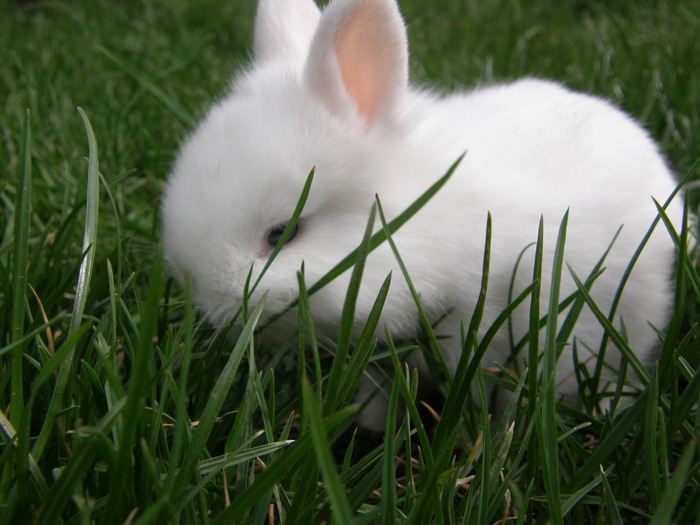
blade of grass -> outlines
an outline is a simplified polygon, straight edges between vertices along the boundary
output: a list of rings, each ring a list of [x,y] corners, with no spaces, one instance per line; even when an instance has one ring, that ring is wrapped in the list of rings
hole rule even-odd
[[[650,499],[650,509],[652,514],[657,510],[661,495],[661,483],[659,477],[659,471],[657,445],[656,438],[658,430],[658,426],[657,422],[658,416],[659,376],[659,370],[658,366],[654,366],[647,389],[648,395],[646,405],[646,411],[644,423],[644,432],[645,452],[648,457],[644,461],[647,468],[647,473],[648,487],[647,491]],[[660,452],[664,454],[665,450]]]
[[[392,385],[387,410],[387,419],[385,428],[384,441],[385,450],[383,456],[381,503],[381,515],[384,523],[392,524],[396,523],[397,504],[395,455],[396,455],[395,439],[396,427],[396,415],[398,412],[399,391],[398,382],[394,381]]]
[[[471,385],[467,377],[472,363],[479,363],[479,357],[473,355],[471,363],[469,359],[469,351],[477,347],[476,335],[482,318],[486,300],[490,262],[490,255],[492,224],[491,216],[489,212],[487,219],[484,248],[484,256],[482,266],[482,277],[479,296],[476,303],[469,327],[466,333],[466,340],[445,402],[442,415],[435,432],[432,449],[435,455],[449,443],[460,418]]]
[[[250,290],[251,294],[256,289],[264,275],[281,250],[290,238],[302,213],[310,192],[314,177],[315,171],[314,167],[308,175],[305,182],[294,210],[281,235],[279,240],[273,249],[258,277]]]
[[[667,378],[676,377],[674,366],[674,349],[681,335],[681,330],[685,315],[686,283],[686,277],[687,273],[682,259],[679,259],[676,270],[674,308],[668,327],[666,331],[666,335],[659,360],[659,378]],[[686,195],[686,200],[684,208],[680,234],[679,255],[687,253],[688,245],[688,218],[689,207]],[[659,209],[659,214],[665,221],[669,220],[663,209]],[[655,202],[658,208],[658,203]]]
[[[624,289],[634,267],[642,252],[662,217],[657,214],[632,257],[621,279],[612,302],[607,319],[614,319]],[[599,355],[592,381],[591,391],[597,392],[598,391],[604,363],[605,363],[605,354],[610,335],[607,329],[605,329],[599,350]],[[698,157],[690,168],[683,176],[680,182],[664,203],[663,208],[666,209],[671,202],[681,190],[681,189],[694,175],[700,166],[700,157]],[[644,374],[648,380],[648,375],[644,369]],[[635,368],[635,372],[639,373]]]
[[[18,458],[23,464],[26,460],[26,465],[17,466],[17,481],[16,485],[21,504],[25,487],[22,486],[26,467],[31,476],[40,498],[46,497],[48,490],[48,485],[37,465],[34,457],[29,453],[30,419],[35,401],[42,385],[52,376],[68,354],[74,352],[75,346],[80,339],[92,325],[86,323],[68,337],[55,353],[42,367],[32,386],[32,390],[20,427],[20,433],[16,442]]]
[[[388,230],[392,233],[394,233],[411,218],[441,189],[454,173],[466,154],[461,155],[443,176],[431,186],[405,210],[398,216],[388,223]],[[309,295],[314,293],[329,283],[342,273],[348,269],[355,263],[359,250],[359,248],[352,252],[341,261],[309,288]],[[380,245],[386,238],[384,230],[380,230],[373,235],[370,241],[369,248],[370,252]]]
[[[349,360],[339,389],[340,401],[340,406],[350,403],[356,391],[361,378],[372,356],[376,346],[375,335],[376,328],[379,323],[382,310],[388,295],[391,279],[391,274],[389,274],[383,283],[379,291],[368,317],[362,332],[355,345]]]
[[[507,421],[511,420],[511,416],[507,416],[497,434],[495,464],[500,466],[498,470],[492,468],[491,477],[495,480],[505,464],[516,465],[521,465],[528,448],[527,446],[532,439],[533,432],[538,423],[536,413],[534,421],[530,419],[520,441],[513,446],[513,439],[516,427],[514,421],[506,428]],[[524,469],[511,467],[502,480],[499,487],[491,501],[491,507],[487,516],[491,523],[495,517],[499,502],[504,498],[512,482],[524,475]],[[511,402],[513,409],[518,404],[521,392],[528,377],[522,376],[516,388]],[[513,455],[513,449],[518,450]]]
[[[440,492],[440,481],[443,477],[446,471],[451,471],[453,466],[450,460],[453,454],[453,448],[451,443],[450,446],[446,446],[439,450],[435,457],[433,469],[429,470],[427,468],[423,469],[421,481],[421,488],[415,503],[410,514],[404,522],[408,525],[417,525],[427,523],[443,523],[442,514]],[[434,517],[434,519],[431,519],[431,510]]]
[[[312,451],[313,443],[310,433],[305,433],[261,473],[251,485],[232,502],[230,506],[221,511],[211,522],[212,525],[224,525],[236,522],[243,513],[255,505],[260,499],[265,494],[299,463],[307,464],[309,455]],[[323,432],[327,432],[337,426],[355,411],[349,409],[344,409],[322,421]]]
[[[426,314],[422,306],[419,295],[414,286],[407,269],[401,257],[388,226],[379,197],[377,195],[376,203],[383,231],[385,232],[386,239],[392,251],[401,271],[416,306],[421,324],[427,335],[432,353],[432,357],[436,360],[445,378],[451,379],[451,375],[445,362],[438,342],[431,323]]]
[[[567,496],[562,503],[562,515],[566,516],[583,500],[585,496],[602,483],[602,475],[595,478],[575,492]],[[609,475],[612,471],[613,467],[609,467],[605,474]]]
[[[440,431],[440,424],[444,421],[449,421],[444,425],[445,432],[455,433],[458,429],[459,419],[464,412],[464,408],[467,403],[470,390],[478,369],[480,369],[482,359],[490,344],[510,317],[515,309],[527,299],[532,291],[534,284],[532,283],[502,311],[490,327],[485,332],[471,359],[467,360],[464,354],[460,357],[460,362],[469,363],[466,367],[466,372],[461,372],[459,363],[455,377],[455,381],[449,390],[438,427]]]
[[[659,504],[657,511],[650,522],[650,525],[664,525],[672,523],[675,508],[680,497],[688,482],[688,474],[692,462],[696,455],[696,443],[692,440],[687,444],[683,453],[676,466],[675,470],[668,486]]]
[[[336,469],[330,450],[330,443],[326,434],[321,415],[321,410],[317,403],[311,386],[307,383],[302,385],[302,393],[305,410],[309,416],[310,428],[314,451],[323,477],[325,488],[329,498],[331,510],[332,522],[349,525],[353,522],[351,509],[342,483]]]
[[[225,454],[221,456],[200,461],[198,465],[199,474],[203,478],[187,492],[177,503],[175,510],[178,513],[183,512],[201,493],[210,482],[223,470],[234,466],[243,464],[255,459],[265,456],[281,449],[289,447],[294,442],[289,440],[281,442],[270,443],[230,453]]]
[[[643,384],[647,385],[649,381],[649,373],[639,360],[635,353],[630,349],[628,344],[619,332],[614,327],[612,323],[609,319],[600,309],[592,298],[586,286],[581,281],[570,266],[568,266],[569,271],[581,295],[590,309],[604,329],[607,338],[611,340],[628,361]]]
[[[385,325],[385,337],[394,368],[394,380],[398,385],[405,403],[406,409],[410,418],[413,422],[418,436],[419,443],[423,450],[424,460],[428,471],[432,470],[434,466],[434,458],[428,435],[414,402],[414,397],[409,387],[408,381],[403,373],[401,364],[396,349],[388,329]]]
[[[89,284],[91,279],[95,255],[95,247],[97,239],[98,214],[99,210],[99,161],[96,137],[87,116],[81,107],[77,109],[83,121],[88,139],[89,152],[87,182],[86,212],[82,251],[85,254],[81,265],[76,286],[74,305],[70,328],[71,333],[80,326],[87,298]]]
[[[545,336],[541,378],[548,386],[543,391],[543,398],[540,408],[542,412],[537,431],[544,478],[544,484],[548,505],[547,509],[550,517],[555,524],[563,524],[563,518],[561,504],[556,406],[556,396],[554,388],[557,358],[558,354],[557,343],[557,333],[558,329],[557,312],[562,274],[569,212],[567,210],[560,224],[555,250],[550,285],[548,319]]]
[[[612,525],[623,525],[622,520],[617,503],[606,473],[601,464],[600,470],[603,489],[603,495],[608,511],[609,520]]]
[[[700,370],[696,370],[691,379],[688,383],[671,413],[669,425],[669,432],[674,434],[685,424],[690,413],[697,405],[700,393]],[[694,347],[696,352],[700,351],[700,338],[695,341]]]
[[[539,334],[540,301],[541,295],[541,281],[543,261],[544,231],[544,218],[540,217],[533,272],[533,289],[530,306],[528,341],[528,395],[529,401],[527,406],[528,418],[531,422],[535,420],[535,415],[539,405],[536,401],[538,392]],[[529,440],[528,451],[528,458],[536,458],[537,440]],[[536,462],[528,461],[527,466],[527,479],[535,479]]]
[[[405,455],[412,456],[410,451],[414,450],[413,430],[415,427],[415,432],[419,437],[419,443],[428,435],[421,419],[413,420],[414,412],[407,410],[405,421],[403,426]],[[417,469],[412,460],[406,462],[405,486],[402,513],[404,517],[410,514],[416,495],[416,480],[414,475]],[[417,369],[409,370],[405,368],[405,375],[406,383],[410,384],[409,395],[404,402],[406,407],[413,407],[415,410],[415,401],[417,396],[419,376]],[[429,442],[424,445],[420,445],[422,449],[430,452]],[[396,362],[398,361],[395,355],[391,359]],[[403,387],[402,387],[402,396],[404,396]]]
[[[36,525],[52,525],[56,523],[57,517],[61,516],[63,510],[72,497],[76,488],[83,480],[88,470],[93,464],[96,456],[99,451],[99,435],[94,435],[88,439],[86,443],[77,450],[71,460],[61,472],[58,480],[54,483],[46,497],[35,521]]]
[[[376,212],[376,205],[372,207],[365,231],[357,253],[357,258],[350,278],[342,311],[334,358],[329,378],[327,383],[326,398],[323,408],[323,414],[327,415],[336,410],[339,400],[343,397],[340,391],[340,386],[347,367],[347,358],[351,344],[355,321],[355,310],[365,264],[367,256],[370,250],[370,239],[372,234]]]
[[[123,412],[123,420],[116,461],[110,476],[110,490],[104,516],[114,517],[121,516],[124,511],[133,507],[135,503],[130,501],[131,492],[124,499],[123,494],[126,489],[133,490],[134,476],[132,461],[133,448],[136,444],[139,428],[143,423],[145,391],[150,381],[149,374],[152,367],[149,363],[153,357],[154,336],[157,326],[163,269],[163,258],[158,256],[151,271],[145,302],[142,306],[141,320],[135,354],[132,359],[131,374],[127,390],[126,402]]]
[[[32,478],[40,498],[45,496],[49,489],[46,481],[38,465],[31,454],[26,454],[28,463],[28,471]],[[0,412],[0,431],[7,442],[11,442],[15,441],[16,431],[10,421],[1,410]],[[19,458],[23,457],[22,453],[17,455]],[[14,444],[16,447],[16,442]]]
[[[492,447],[492,440],[489,411],[484,407],[488,407],[488,401],[483,379],[482,367],[477,367],[475,376],[478,390],[479,399],[479,403],[482,408],[481,413],[482,450],[481,457],[481,467],[478,471],[479,491],[477,510],[477,523],[487,523],[486,516],[489,507],[488,503],[492,485],[491,473]]]
[[[29,226],[31,215],[31,195],[32,173],[30,112],[26,109],[24,124],[24,134],[20,155],[22,165],[18,173],[17,189],[14,210],[14,242],[12,292],[13,290],[11,330],[11,341],[15,343],[23,338],[27,284],[27,271],[29,232]],[[19,345],[13,349],[11,356],[11,389],[10,400],[12,409],[9,417],[14,426],[18,426],[22,418],[24,402],[22,364],[24,347]]]
[[[384,442],[363,457],[352,467],[344,472],[341,477],[348,487],[353,485],[349,498],[351,508],[355,511],[359,509],[367,510],[367,502],[381,485],[383,472]],[[375,507],[381,513],[381,504],[373,507]],[[398,448],[400,445],[400,439],[396,444]]]
[[[637,400],[627,408],[621,419],[617,421],[610,431],[589,456],[581,466],[577,468],[576,475],[566,484],[562,490],[565,493],[572,493],[578,490],[598,470],[599,466],[617,450],[634,425],[638,424],[646,406],[646,400],[647,392],[643,391]]]
[[[241,361],[253,338],[253,333],[263,309],[267,295],[267,291],[256,306],[241,333],[231,353],[225,366],[211,391],[190,444],[186,452],[173,486],[173,498],[176,502],[185,492],[187,483],[195,473],[196,466],[201,457],[208,438],[232,384],[236,377],[236,372]]]
[[[511,303],[517,284],[518,273],[527,253],[534,247],[537,251],[537,242],[526,245],[520,252],[516,260],[510,279],[507,296],[507,301]],[[509,346],[512,351],[510,359],[510,363],[516,375],[520,375],[520,363],[517,358],[519,353],[520,348],[516,346],[514,327],[512,320],[509,320],[507,327]],[[540,216],[540,228],[542,225],[544,217]],[[533,269],[533,273],[537,271],[536,264]],[[535,252],[535,257],[538,255]]]
[[[299,304],[298,311],[299,327],[298,334],[297,385],[301,385],[303,380],[306,380],[306,338],[308,337],[308,346],[311,352],[313,363],[313,371],[315,380],[320,381],[323,376],[319,349],[313,322],[304,273],[304,268],[302,264],[301,272],[297,272],[297,279],[299,294]],[[305,415],[303,409],[301,409],[300,420],[300,427],[303,431],[308,427]],[[318,403],[322,402],[322,393],[320,389],[317,391]]]
[[[187,277],[185,285],[184,317],[181,331],[184,336],[183,346],[184,348],[181,360],[182,364],[179,377],[178,394],[174,397],[176,416],[176,421],[172,446],[170,453],[167,478],[165,484],[165,492],[171,495],[176,477],[176,466],[181,464],[184,451],[190,440],[191,423],[186,406],[186,396],[190,366],[190,359],[193,347],[194,325],[194,308],[191,297],[190,279]]]
[[[88,161],[86,211],[82,250],[83,257],[78,274],[74,304],[69,332],[73,334],[80,326],[88,294],[95,254],[99,204],[99,163],[96,138],[88,118],[82,108],[77,109],[83,121],[88,141],[89,156]],[[32,449],[32,454],[39,462],[50,435],[55,419],[64,401],[64,395],[72,372],[74,352],[70,352],[61,364],[47,414],[37,439]]]
[[[256,458],[265,456],[281,449],[289,447],[294,441],[290,440],[286,440],[281,442],[273,442],[239,450],[216,457],[206,459],[198,462],[198,468],[201,475],[206,476],[217,472],[223,469],[243,463]]]
[[[5,346],[0,349],[0,357],[7,353],[17,349],[18,347],[22,347],[28,342],[32,340],[37,336],[53,326],[65,317],[65,314],[61,313],[50,319],[48,321],[34,329],[25,333],[22,338]]]
[[[128,63],[115,55],[99,44],[97,48],[101,53],[132,77],[148,91],[176,116],[185,125],[189,128],[194,127],[197,123],[193,116],[184,109],[180,104],[167,94],[148,77],[129,65]]]
[[[294,496],[292,503],[288,509],[287,519],[289,523],[304,523],[314,521],[313,512],[317,507],[315,499],[319,499],[321,505],[325,504],[325,493],[318,491],[320,472],[318,462],[313,459],[313,452],[309,448],[309,452],[299,469],[299,474],[296,481]],[[306,426],[306,434],[302,437],[311,439],[309,430],[310,426]],[[307,414],[305,423],[308,424],[309,418]],[[303,411],[306,415],[306,410],[302,408]]]

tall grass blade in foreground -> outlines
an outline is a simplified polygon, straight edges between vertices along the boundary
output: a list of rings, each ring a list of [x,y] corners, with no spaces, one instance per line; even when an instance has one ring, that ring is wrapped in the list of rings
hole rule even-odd
[[[25,309],[27,282],[28,242],[30,228],[31,206],[32,150],[30,120],[30,113],[27,109],[24,121],[24,134],[21,153],[22,166],[18,173],[19,177],[14,209],[14,230],[13,279],[13,299],[11,327],[11,342],[16,343],[22,338],[24,329]],[[11,420],[14,425],[18,425],[23,415],[24,399],[22,365],[24,347],[18,345],[12,352],[11,361]]]
[[[26,502],[26,484],[28,472],[28,458],[26,454],[26,444],[18,441],[17,430],[25,417],[24,410],[23,361],[24,345],[20,343],[24,333],[27,289],[28,242],[31,212],[31,181],[32,177],[30,111],[26,111],[24,122],[24,130],[21,153],[22,165],[18,172],[17,191],[14,206],[14,249],[12,261],[12,306],[10,326],[10,342],[16,345],[10,353],[10,419],[3,415],[3,436],[5,443],[10,444],[7,451],[8,456],[16,455],[18,483],[15,487],[14,497],[19,497],[21,503]],[[0,481],[0,504],[4,503],[7,497],[11,474],[12,463],[8,461],[2,470]]]
[[[577,293],[560,299],[557,312],[539,311],[537,286],[544,269],[536,262],[529,294],[509,299],[512,305],[530,302],[530,336],[515,342],[514,355],[529,365],[482,371],[479,356],[498,329],[507,329],[510,306],[492,327],[477,318],[464,328],[465,357],[457,371],[436,385],[449,403],[423,397],[427,381],[401,363],[407,351],[418,351],[417,341],[392,340],[380,318],[389,285],[386,280],[366,325],[355,319],[362,341],[351,340],[338,374],[341,385],[329,385],[334,345],[312,325],[308,295],[299,303],[300,337],[262,348],[267,328],[256,325],[253,343],[243,341],[239,365],[222,376],[241,334],[215,337],[182,289],[157,274],[158,204],[163,178],[178,143],[212,98],[226,90],[233,56],[245,56],[254,3],[159,1],[147,2],[0,2],[0,90],[5,96],[0,121],[0,498],[0,523],[237,523],[329,523],[345,500],[352,523],[532,523],[551,522],[555,511],[545,483],[559,483],[560,516],[565,524],[643,523],[688,525],[700,522],[700,481],[698,477],[700,310],[694,223],[671,225],[661,212],[656,234],[670,234],[677,243],[679,262],[672,329],[658,325],[663,362],[649,373],[626,343],[625,329],[591,300],[591,285],[600,271],[580,276]],[[607,96],[644,121],[677,171],[697,179],[699,113],[700,27],[698,0],[665,10],[643,4],[561,3],[464,2],[403,0],[401,6],[413,27],[414,75],[458,84],[531,75],[558,78],[575,88]],[[579,366],[580,397],[575,404],[557,401],[549,459],[540,450],[545,402],[537,357],[550,316],[558,316],[558,340],[566,339],[574,303],[595,311],[611,342],[622,348],[628,368],[646,373],[638,383],[621,370],[615,392],[598,394],[595,385],[617,371],[602,369],[591,375]],[[380,436],[354,431],[353,390],[376,356],[390,358],[395,376],[386,391],[405,408],[390,415]],[[478,382],[514,393],[506,412],[488,417],[472,400]],[[309,405],[321,408],[331,387],[335,401],[311,433]],[[311,294],[353,266],[357,251],[319,283],[308,283]],[[392,239],[397,224],[378,227],[370,246]],[[91,213],[96,187],[96,174],[108,199]],[[426,199],[400,216],[411,221]],[[430,404],[442,422],[424,414],[422,403]],[[305,405],[302,385],[310,383],[313,394]],[[688,211],[697,209],[697,195],[691,190]],[[545,460],[559,462],[545,476]],[[410,282],[410,271],[392,277]],[[77,104],[91,117],[78,119]],[[468,33],[456,21],[470,20]],[[92,271],[80,273],[92,256]]]
[[[119,516],[122,509],[131,509],[136,506],[135,495],[132,491],[135,485],[132,457],[134,447],[138,445],[139,435],[142,431],[144,402],[148,385],[149,363],[153,354],[153,335],[156,329],[163,266],[162,259],[158,259],[154,265],[145,302],[143,306],[143,318],[135,351],[130,379],[126,393],[126,401],[122,414],[123,423],[110,479],[109,495],[105,512],[107,516]]]
[[[196,463],[202,456],[207,439],[224,402],[226,394],[229,389],[236,375],[236,370],[240,364],[245,352],[251,343],[255,327],[262,312],[266,297],[266,293],[252,313],[241,335],[231,353],[224,369],[209,395],[208,401],[202,414],[200,421],[178,473],[173,488],[173,494],[176,501],[183,495],[187,481],[195,474],[194,469]]]
[[[563,517],[561,511],[560,480],[559,466],[555,382],[556,365],[559,352],[557,346],[557,311],[562,274],[569,212],[567,211],[560,224],[555,251],[550,286],[549,309],[544,345],[544,356],[542,365],[540,391],[544,393],[538,427],[538,438],[540,445],[540,452],[543,462],[544,487],[548,502],[548,513],[555,524],[563,524]]]
[[[396,231],[416,214],[445,184],[450,178],[458,167],[466,153],[458,158],[443,176],[439,179],[431,186],[414,202],[395,218],[387,224],[387,228],[392,233]],[[343,259],[323,277],[309,288],[310,295],[336,278],[339,274],[348,269],[354,264],[358,254],[358,249],[349,254]],[[373,235],[370,240],[369,247],[370,252],[382,243],[386,238],[385,230],[380,230]]]
[[[345,494],[345,488],[339,477],[330,452],[330,444],[324,431],[324,427],[322,423],[320,407],[316,404],[315,397],[310,386],[303,386],[303,397],[305,408],[309,415],[310,431],[314,445],[314,449],[319,466],[323,476],[323,481],[329,496],[331,512],[333,517],[331,521],[344,525],[348,525],[353,522],[350,507]]]

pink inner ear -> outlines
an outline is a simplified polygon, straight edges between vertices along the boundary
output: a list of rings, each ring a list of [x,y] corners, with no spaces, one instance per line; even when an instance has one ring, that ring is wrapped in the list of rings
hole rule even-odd
[[[336,39],[335,52],[345,88],[348,94],[355,103],[360,114],[367,117],[371,117],[384,94],[391,65],[391,49],[386,49],[390,45],[386,38],[382,38],[384,30],[388,32],[390,28],[383,28],[381,23],[382,17],[376,11],[376,2],[365,2],[358,7],[344,26]]]

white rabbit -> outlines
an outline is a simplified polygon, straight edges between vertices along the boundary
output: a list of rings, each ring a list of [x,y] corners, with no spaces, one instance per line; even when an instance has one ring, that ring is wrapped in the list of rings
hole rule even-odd
[[[565,260],[582,279],[587,277],[620,227],[624,226],[605,262],[605,270],[592,287],[592,296],[606,314],[629,260],[657,214],[652,196],[663,203],[677,184],[648,134],[624,113],[600,98],[572,92],[550,81],[528,79],[442,96],[409,86],[406,31],[395,0],[334,0],[321,12],[311,0],[260,0],[255,24],[254,59],[250,68],[235,79],[231,94],[215,105],[183,146],[166,186],[162,210],[166,259],[177,276],[191,275],[195,301],[214,324],[223,326],[239,308],[250,265],[255,279],[264,265],[283,225],[289,220],[309,171],[315,166],[315,178],[295,236],[284,246],[252,296],[257,299],[269,289],[263,320],[281,312],[297,295],[296,273],[304,262],[306,281],[310,286],[358,245],[377,194],[389,220],[399,214],[443,174],[465,150],[467,154],[451,178],[432,200],[393,236],[428,316],[434,321],[448,314],[436,327],[447,364],[454,369],[461,353],[460,326],[469,322],[479,294],[487,212],[493,216],[490,279],[482,327],[486,330],[506,305],[514,266],[521,251],[536,239],[540,216],[546,224],[541,312],[546,312],[552,261],[558,225],[566,210],[570,209]],[[662,224],[649,241],[627,284],[614,325],[623,320],[630,346],[644,363],[651,363],[658,340],[652,327],[665,328],[671,305],[674,245]],[[419,324],[416,307],[386,242],[369,255],[356,310],[358,330],[362,327],[382,282],[392,270],[394,276],[377,337],[387,325],[393,337],[404,339],[416,334]],[[310,297],[314,322],[319,333],[331,338],[336,335],[350,271]],[[574,331],[581,359],[598,347],[604,331],[586,306]],[[492,341],[482,365],[506,364],[511,350],[505,329]],[[533,250],[525,255],[515,280],[516,294],[532,282]],[[380,401],[372,403],[359,419],[369,429],[385,426]],[[528,304],[516,309],[511,321],[517,339],[528,331]],[[570,377],[573,366],[570,344],[558,361],[557,381]],[[297,322],[293,310],[274,323],[281,335]],[[682,208],[678,198],[666,210],[675,224],[681,224]],[[561,298],[577,290],[568,271],[564,270]],[[570,395],[578,388],[574,379],[558,384],[559,395]],[[372,381],[362,383],[358,398],[365,399],[372,393]],[[613,366],[620,357],[614,346],[606,354]]]

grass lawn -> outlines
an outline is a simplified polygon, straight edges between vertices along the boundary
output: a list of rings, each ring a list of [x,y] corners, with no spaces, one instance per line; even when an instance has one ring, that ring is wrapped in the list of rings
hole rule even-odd
[[[124,0],[0,2],[0,429],[0,524],[11,523],[484,523],[700,523],[700,351],[700,286],[695,255],[681,239],[676,306],[660,358],[631,403],[605,414],[596,394],[584,394],[576,406],[557,405],[545,392],[543,376],[521,382],[503,419],[491,419],[466,401],[471,381],[489,380],[481,370],[446,381],[442,388],[447,399],[439,426],[424,425],[414,409],[388,423],[384,437],[353,432],[352,380],[374,348],[372,341],[337,341],[337,348],[353,348],[348,365],[311,343],[251,352],[256,310],[237,343],[213,333],[159,262],[159,198],[177,146],[214,99],[223,95],[232,73],[249,59],[254,0]],[[572,88],[609,97],[645,124],[680,177],[700,158],[700,1],[638,1],[400,0],[408,24],[414,80],[448,88],[528,75],[558,79]],[[392,390],[392,403],[415,397],[416,377],[400,371]],[[690,192],[690,209],[697,208],[699,192]]]

